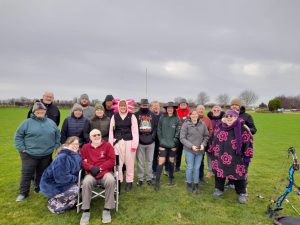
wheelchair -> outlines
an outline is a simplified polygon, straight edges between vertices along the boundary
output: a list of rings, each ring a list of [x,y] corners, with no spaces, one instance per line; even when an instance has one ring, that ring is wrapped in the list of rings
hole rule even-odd
[[[113,173],[115,181],[115,188],[114,192],[115,202],[115,208],[116,212],[118,212],[119,204],[119,184],[118,180],[119,176],[119,157],[120,156],[116,155],[116,164],[114,167]],[[81,212],[80,211],[80,207],[82,204],[82,199],[81,195],[82,189],[82,182],[85,175],[85,171],[86,170],[82,169],[79,171],[78,180],[78,188],[79,186],[78,198],[76,207],[77,209],[77,213]],[[105,190],[104,186],[100,184],[96,184],[94,190],[92,191],[92,195],[91,199],[97,198],[98,197],[103,197],[101,198],[105,199]]]

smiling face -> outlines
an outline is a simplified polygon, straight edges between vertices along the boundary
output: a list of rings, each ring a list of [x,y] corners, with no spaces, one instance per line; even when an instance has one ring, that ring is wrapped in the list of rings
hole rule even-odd
[[[93,129],[90,133],[90,139],[93,145],[100,145],[102,140],[101,133],[99,130],[95,129]]]
[[[39,109],[35,110],[34,114],[37,118],[41,118],[41,119],[45,117],[46,111],[47,110],[42,109]]]
[[[172,106],[168,106],[166,110],[169,116],[172,116],[174,112],[174,107]]]
[[[127,105],[125,101],[120,101],[119,105],[119,109],[120,113],[124,113],[123,114],[127,112]]]
[[[214,106],[212,109],[213,116],[217,117],[220,116],[221,112],[221,108],[218,106]]]
[[[103,118],[104,114],[104,111],[101,109],[97,109],[95,112],[96,116],[100,118]]]
[[[53,102],[54,98],[54,94],[51,92],[45,92],[43,96],[43,103],[47,104],[51,104]]]
[[[193,123],[196,123],[199,117],[199,116],[196,110],[194,110],[190,113],[190,117]]]
[[[76,110],[74,111],[74,115],[76,118],[80,118],[82,116],[83,112],[80,110]]]
[[[78,139],[76,139],[67,146],[68,148],[69,149],[75,152],[78,152],[79,148],[79,143]]]
[[[230,126],[236,121],[238,117],[233,115],[226,115],[225,118],[226,118],[225,123],[229,126]]]

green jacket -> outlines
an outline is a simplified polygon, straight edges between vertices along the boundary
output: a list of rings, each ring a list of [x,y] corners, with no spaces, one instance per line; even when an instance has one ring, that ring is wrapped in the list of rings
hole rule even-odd
[[[167,115],[163,115],[159,120],[157,133],[159,141],[161,147],[170,148],[176,147],[178,145],[179,141],[180,128],[179,127],[180,120],[179,117],[175,116],[168,117],[170,116]]]
[[[50,154],[56,149],[60,146],[60,131],[55,123],[50,119],[46,117],[42,119],[37,118],[36,116],[32,114],[31,117],[22,122],[22,124],[17,128],[14,141],[16,149],[20,152],[25,152],[30,155],[35,156],[45,156]]]

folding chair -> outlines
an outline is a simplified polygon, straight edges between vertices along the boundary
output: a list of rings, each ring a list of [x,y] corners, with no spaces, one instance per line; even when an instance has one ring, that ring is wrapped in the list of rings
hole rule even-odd
[[[118,212],[119,202],[119,184],[118,180],[119,176],[119,155],[116,155],[116,165],[114,166],[114,170],[113,172],[115,180],[115,188],[114,192],[115,198],[115,208],[116,212]],[[85,171],[86,170],[82,169],[79,171],[78,180],[78,187],[80,187],[79,190],[77,203],[76,208],[77,206],[77,213],[81,212],[80,211],[80,207],[82,204],[82,199],[81,195],[82,189],[82,182],[85,175]],[[91,199],[97,198],[98,197],[102,197],[104,200],[105,198],[105,189],[103,185],[99,184],[97,184],[92,192],[92,196]]]

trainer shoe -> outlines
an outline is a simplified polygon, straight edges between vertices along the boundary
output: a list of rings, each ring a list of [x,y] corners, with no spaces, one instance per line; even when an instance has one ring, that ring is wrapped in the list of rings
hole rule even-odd
[[[246,198],[246,194],[239,194],[238,199],[239,203],[241,204],[245,204],[247,200]]]
[[[152,186],[153,184],[152,180],[147,180],[147,185]]]
[[[213,194],[213,197],[219,197],[223,195],[223,191],[220,190],[216,188]]]
[[[143,185],[143,181],[142,180],[138,180],[137,185],[137,186],[141,187]]]
[[[109,210],[103,210],[102,215],[102,223],[106,224],[104,223],[110,223],[111,221],[111,215]]]
[[[80,222],[80,225],[88,225],[89,223],[90,216],[90,212],[83,212]]]
[[[16,199],[16,202],[20,202],[24,200],[26,199],[24,198],[28,197],[22,194],[19,194]]]
[[[225,190],[234,189],[235,189],[235,185],[233,184],[226,184],[224,187]]]

